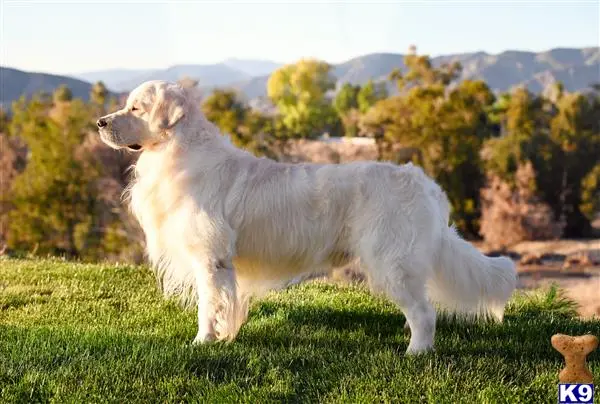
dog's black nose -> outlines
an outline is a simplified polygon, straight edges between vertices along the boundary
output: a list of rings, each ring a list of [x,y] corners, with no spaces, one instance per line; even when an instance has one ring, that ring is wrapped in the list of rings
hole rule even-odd
[[[107,122],[103,119],[99,119],[97,122],[97,126],[100,128],[104,128],[103,127],[107,126]]]

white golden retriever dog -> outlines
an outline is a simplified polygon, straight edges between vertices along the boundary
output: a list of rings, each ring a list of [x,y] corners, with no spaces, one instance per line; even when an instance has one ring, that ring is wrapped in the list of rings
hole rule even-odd
[[[449,202],[440,187],[417,166],[372,162],[357,162],[346,164],[284,164],[255,156],[234,146],[202,113],[186,92],[176,84],[160,81],[148,81],[132,91],[123,109],[100,118],[97,122],[102,140],[114,149],[127,148],[141,152],[130,189],[130,204],[145,233],[147,254],[166,295],[177,295],[198,306],[198,332],[194,343],[235,338],[247,316],[249,299],[271,289],[285,287],[292,279],[302,279],[325,273],[354,259],[359,260],[372,291],[384,293],[403,310],[412,335],[406,353],[419,353],[433,348],[436,317],[433,301],[456,313],[502,319],[505,305],[516,286],[516,274],[513,262],[507,257],[487,257],[457,235],[449,223]]]

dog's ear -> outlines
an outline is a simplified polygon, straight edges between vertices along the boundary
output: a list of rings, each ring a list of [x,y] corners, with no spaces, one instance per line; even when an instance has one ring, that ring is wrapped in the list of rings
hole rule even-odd
[[[170,86],[166,88],[160,88],[157,92],[153,106],[150,114],[148,123],[150,131],[156,133],[164,131],[172,128],[185,116],[186,98],[184,92],[178,86]]]

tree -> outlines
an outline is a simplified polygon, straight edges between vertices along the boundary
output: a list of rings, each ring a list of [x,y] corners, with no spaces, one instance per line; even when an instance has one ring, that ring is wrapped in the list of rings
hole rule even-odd
[[[69,102],[61,110],[61,121],[56,121],[51,116],[52,105],[42,98],[36,96],[27,104],[23,99],[12,106],[14,113],[9,132],[25,141],[29,150],[29,157],[26,167],[15,179],[10,192],[10,198],[13,208],[9,213],[9,225],[7,237],[9,246],[15,249],[38,249],[39,253],[66,254],[72,256],[80,256],[84,253],[90,239],[94,234],[95,201],[93,185],[97,172],[84,168],[83,164],[75,158],[75,152],[90,126],[90,119],[87,109],[81,100],[68,101],[70,90],[61,87],[55,94],[55,99],[60,103]]]
[[[581,202],[579,209],[590,222],[593,221],[600,210],[600,162],[596,162],[596,164],[592,170],[582,179],[581,186],[582,190],[581,195]]]
[[[89,101],[90,114],[93,118],[97,119],[104,115],[108,112],[108,108],[112,107],[111,103],[115,102],[109,98],[110,94],[108,90],[102,81],[98,81],[91,87],[90,94],[90,103]],[[114,109],[109,109],[112,111]]]
[[[239,99],[235,91],[224,89],[217,89],[202,103],[202,111],[209,120],[219,127],[220,130],[231,137],[234,144],[247,149],[257,155],[264,155],[273,156],[265,138],[265,129],[268,125],[268,118],[264,117],[258,113],[253,111]]]
[[[375,84],[372,80],[369,80],[366,85],[359,89],[356,97],[357,101],[357,106],[360,112],[364,114],[378,101],[387,98],[388,96],[387,88],[385,87],[385,83],[379,83]]]
[[[358,95],[361,89],[359,85],[353,85],[349,83],[345,83],[340,89],[335,97],[333,105],[337,112],[344,129],[344,135],[352,137],[358,135],[359,131],[360,113],[358,110]]]
[[[544,199],[553,206],[556,217],[564,217],[566,222],[565,236],[570,237],[590,236],[592,231],[590,220],[580,209],[583,193],[589,193],[590,178],[594,178],[594,169],[600,162],[600,108],[583,95],[578,93],[564,93],[559,95],[556,101],[556,114],[550,122],[550,140],[554,145],[555,153],[551,156],[546,156],[535,153],[533,161],[540,160],[537,164],[540,168],[540,175],[538,180]],[[545,175],[556,175],[554,182]],[[550,165],[549,170],[541,171]],[[585,185],[587,189],[581,189]]]
[[[238,144],[245,143],[245,140],[239,131],[239,129],[243,124],[249,109],[238,97],[235,91],[231,90],[217,89],[202,103],[202,108],[203,112],[208,119],[215,124],[224,132],[234,137]]]
[[[267,86],[268,96],[277,107],[282,117],[282,123],[286,131],[285,136],[290,137],[303,137],[314,138],[319,136],[326,131],[335,131],[339,126],[339,120],[332,105],[326,97],[326,93],[335,88],[335,78],[330,74],[331,66],[327,63],[312,59],[303,59],[296,63],[284,66],[277,70],[270,76]]]
[[[9,120],[8,115],[4,109],[5,108],[0,107],[0,133],[6,133],[8,130],[9,124]]]
[[[347,113],[352,109],[358,109],[358,94],[361,89],[361,87],[357,85],[355,86],[350,83],[345,83],[340,89],[337,94],[334,100],[334,107],[340,116],[342,116]]]
[[[524,88],[518,88],[508,97],[501,97],[502,105],[494,104],[494,120],[502,123],[504,136],[500,138],[494,138],[489,141],[488,153],[486,157],[486,169],[510,184],[514,184],[514,178],[519,162],[525,162],[526,145],[530,143],[533,138],[541,139],[548,126],[547,116],[544,112],[544,99],[536,97]]]
[[[406,75],[401,73],[400,69],[394,69],[389,76],[390,80],[395,81],[399,91],[402,92],[414,86],[426,86],[440,85],[444,87],[448,86],[453,80],[457,79],[462,69],[460,62],[446,63],[437,68],[433,67],[430,57],[426,55],[418,55],[416,52],[416,47],[411,47],[410,51],[404,58],[404,63],[407,69]]]
[[[0,249],[4,249],[9,222],[8,213],[12,208],[12,203],[10,197],[10,192],[14,179],[24,168],[26,164],[27,150],[19,139],[9,137],[5,130],[0,131],[0,225]]]
[[[55,102],[67,102],[72,100],[73,98],[72,92],[67,86],[63,84],[58,87],[55,91],[53,96]]]
[[[523,88],[517,89],[511,95],[502,117],[504,137],[490,140],[487,150],[486,166],[490,174],[497,175],[514,188],[516,170],[520,165],[531,162],[535,175],[535,180],[532,184],[533,190],[552,210],[556,222],[564,223],[564,237],[579,237],[589,235],[591,231],[589,212],[590,206],[589,199],[593,192],[593,170],[600,161],[600,124],[597,117],[600,112],[599,102],[577,93],[572,94],[562,91],[562,86],[557,86],[552,99],[533,95]],[[588,209],[587,213],[580,209]]]
[[[105,106],[107,102],[109,93],[106,87],[102,81],[98,81],[92,86],[90,94],[90,101],[94,104],[101,106]]]

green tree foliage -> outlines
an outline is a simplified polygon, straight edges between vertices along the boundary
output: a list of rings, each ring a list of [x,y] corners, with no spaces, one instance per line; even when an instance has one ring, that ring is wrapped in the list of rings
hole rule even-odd
[[[43,254],[64,254],[86,259],[124,258],[139,259],[140,241],[138,228],[133,225],[126,208],[120,203],[120,195],[126,182],[125,170],[133,162],[127,155],[115,153],[99,142],[94,123],[100,113],[104,113],[108,95],[103,85],[93,86],[88,105],[79,99],[70,99],[62,95],[69,93],[68,89],[59,88],[52,98],[42,93],[27,103],[23,98],[13,105],[13,115],[9,126],[11,135],[16,142],[17,157],[22,154],[19,144],[23,142],[27,150],[26,167],[16,167],[17,175],[8,188],[7,196],[10,207],[8,214],[2,213],[2,220],[9,224],[3,229],[10,248],[14,250],[33,251]],[[113,98],[109,98],[109,106],[117,101]]]
[[[334,107],[340,116],[345,114],[352,109],[358,109],[358,95],[361,89],[361,87],[357,85],[356,86],[349,83],[345,83],[340,89],[337,94],[334,100]]]
[[[595,192],[594,169],[600,162],[600,130],[598,117],[600,113],[598,98],[587,97],[577,93],[573,94],[565,93],[559,85],[554,93],[554,101],[542,96],[536,96],[522,88],[515,90],[511,95],[501,119],[504,123],[504,136],[490,141],[487,150],[489,151],[486,165],[489,172],[500,177],[509,184],[514,184],[517,167],[525,162],[531,162],[535,172],[535,180],[531,184],[532,190],[546,203],[551,207],[555,220],[565,222],[564,236],[573,237],[589,235],[591,230],[589,211],[594,204],[592,199]]]
[[[86,248],[93,248],[89,242],[94,231],[95,215],[95,203],[93,181],[99,173],[77,159],[76,152],[90,126],[90,119],[85,106],[81,100],[67,101],[69,92],[62,88],[56,92],[54,99],[62,103],[69,102],[69,107],[56,110],[57,106],[50,104],[45,99],[35,98],[27,104],[23,99],[13,105],[13,117],[10,129],[11,134],[17,134],[27,144],[29,157],[26,168],[14,181],[11,192],[11,202],[14,208],[9,214],[8,245],[16,249],[37,249],[39,253],[60,253],[78,257]],[[54,113],[59,120],[51,118]]]
[[[202,103],[202,111],[209,120],[219,127],[222,132],[231,136],[233,143],[240,147],[247,149],[257,155],[267,155],[272,157],[268,144],[268,140],[265,136],[272,128],[267,118],[254,111],[239,99],[235,91],[224,89],[217,89]]]
[[[357,106],[359,111],[363,114],[367,112],[377,101],[384,99],[388,97],[388,92],[385,83],[375,83],[370,79],[363,87],[359,87],[359,89],[356,95]]]
[[[287,131],[281,134],[288,137],[316,138],[324,132],[338,134],[340,125],[339,119],[331,103],[326,97],[326,93],[335,88],[335,80],[331,73],[331,66],[324,62],[312,59],[303,59],[296,63],[284,66],[274,72],[268,80],[267,89],[268,96],[278,108],[282,121],[282,126]]]
[[[4,249],[8,223],[8,213],[12,208],[11,200],[9,196],[12,183],[14,179],[24,168],[26,164],[26,155],[27,151],[20,139],[12,138],[8,135],[7,127],[0,128],[0,250]],[[8,117],[7,117],[6,125],[8,125]]]
[[[107,102],[109,93],[106,87],[102,81],[98,81],[92,86],[90,94],[90,101],[94,104],[104,106]]]
[[[583,178],[581,185],[582,190],[580,210],[589,221],[593,221],[600,210],[600,162],[596,162],[596,164],[592,170]]]
[[[110,102],[108,90],[102,81],[97,81],[92,87],[90,93],[90,113],[98,117],[105,115],[107,111],[107,104]]]
[[[524,155],[531,140],[535,138],[540,139],[543,135],[543,131],[547,129],[548,123],[548,118],[544,111],[544,98],[534,96],[525,89],[519,88],[504,100],[502,107],[495,105],[494,118],[499,122],[503,122],[504,136],[500,138],[490,140],[488,149],[490,153],[486,163],[487,169],[509,183],[514,183],[514,176],[520,162],[526,160]]]
[[[4,109],[0,107],[0,133],[7,133],[9,125],[9,120],[8,115]]]
[[[54,94],[54,101],[57,102],[67,102],[72,100],[73,98],[72,92],[66,85],[62,85],[57,88],[57,89]]]
[[[456,79],[462,70],[462,66],[457,61],[450,64],[445,64],[437,68],[433,67],[430,57],[426,55],[418,55],[415,48],[404,57],[404,62],[408,70],[404,75],[398,68],[390,73],[390,79],[396,82],[398,90],[402,92],[411,87],[416,86],[424,86],[426,87],[434,85],[448,86],[452,81]]]
[[[360,135],[360,119],[378,100],[385,99],[388,95],[385,83],[379,83],[375,84],[371,79],[363,87],[346,83],[341,87],[336,96],[333,104],[341,121],[345,135],[351,137]]]
[[[338,92],[333,103],[334,107],[337,112],[343,126],[344,135],[352,137],[359,135],[359,124],[360,114],[358,110],[359,105],[358,100],[358,95],[361,90],[361,87],[357,85],[356,86],[349,83],[345,83]]]
[[[97,81],[92,87],[90,93],[90,101],[88,106],[92,121],[108,113],[110,111],[114,111],[119,108],[117,99],[113,96],[110,93],[102,81]]]
[[[581,94],[565,94],[560,95],[556,103],[557,113],[550,123],[550,142],[555,145],[556,153],[546,161],[545,156],[534,153],[535,158],[542,160],[539,164],[542,168],[551,167],[544,172],[540,170],[538,181],[542,197],[552,206],[557,217],[564,217],[566,221],[565,236],[574,237],[582,235],[587,236],[591,235],[591,225],[589,219],[580,208],[584,191],[589,193],[590,179],[594,177],[594,169],[600,162],[600,104],[597,99],[593,101]],[[550,181],[546,173],[550,175],[556,174],[560,181],[557,187],[556,181]],[[582,189],[582,185],[586,185],[586,190]]]
[[[240,131],[249,112],[249,108],[241,101],[233,90],[226,90],[216,89],[203,103],[202,110],[207,118],[209,120],[218,126],[220,130],[230,135],[234,138],[236,144],[240,145],[244,145],[247,140]]]

